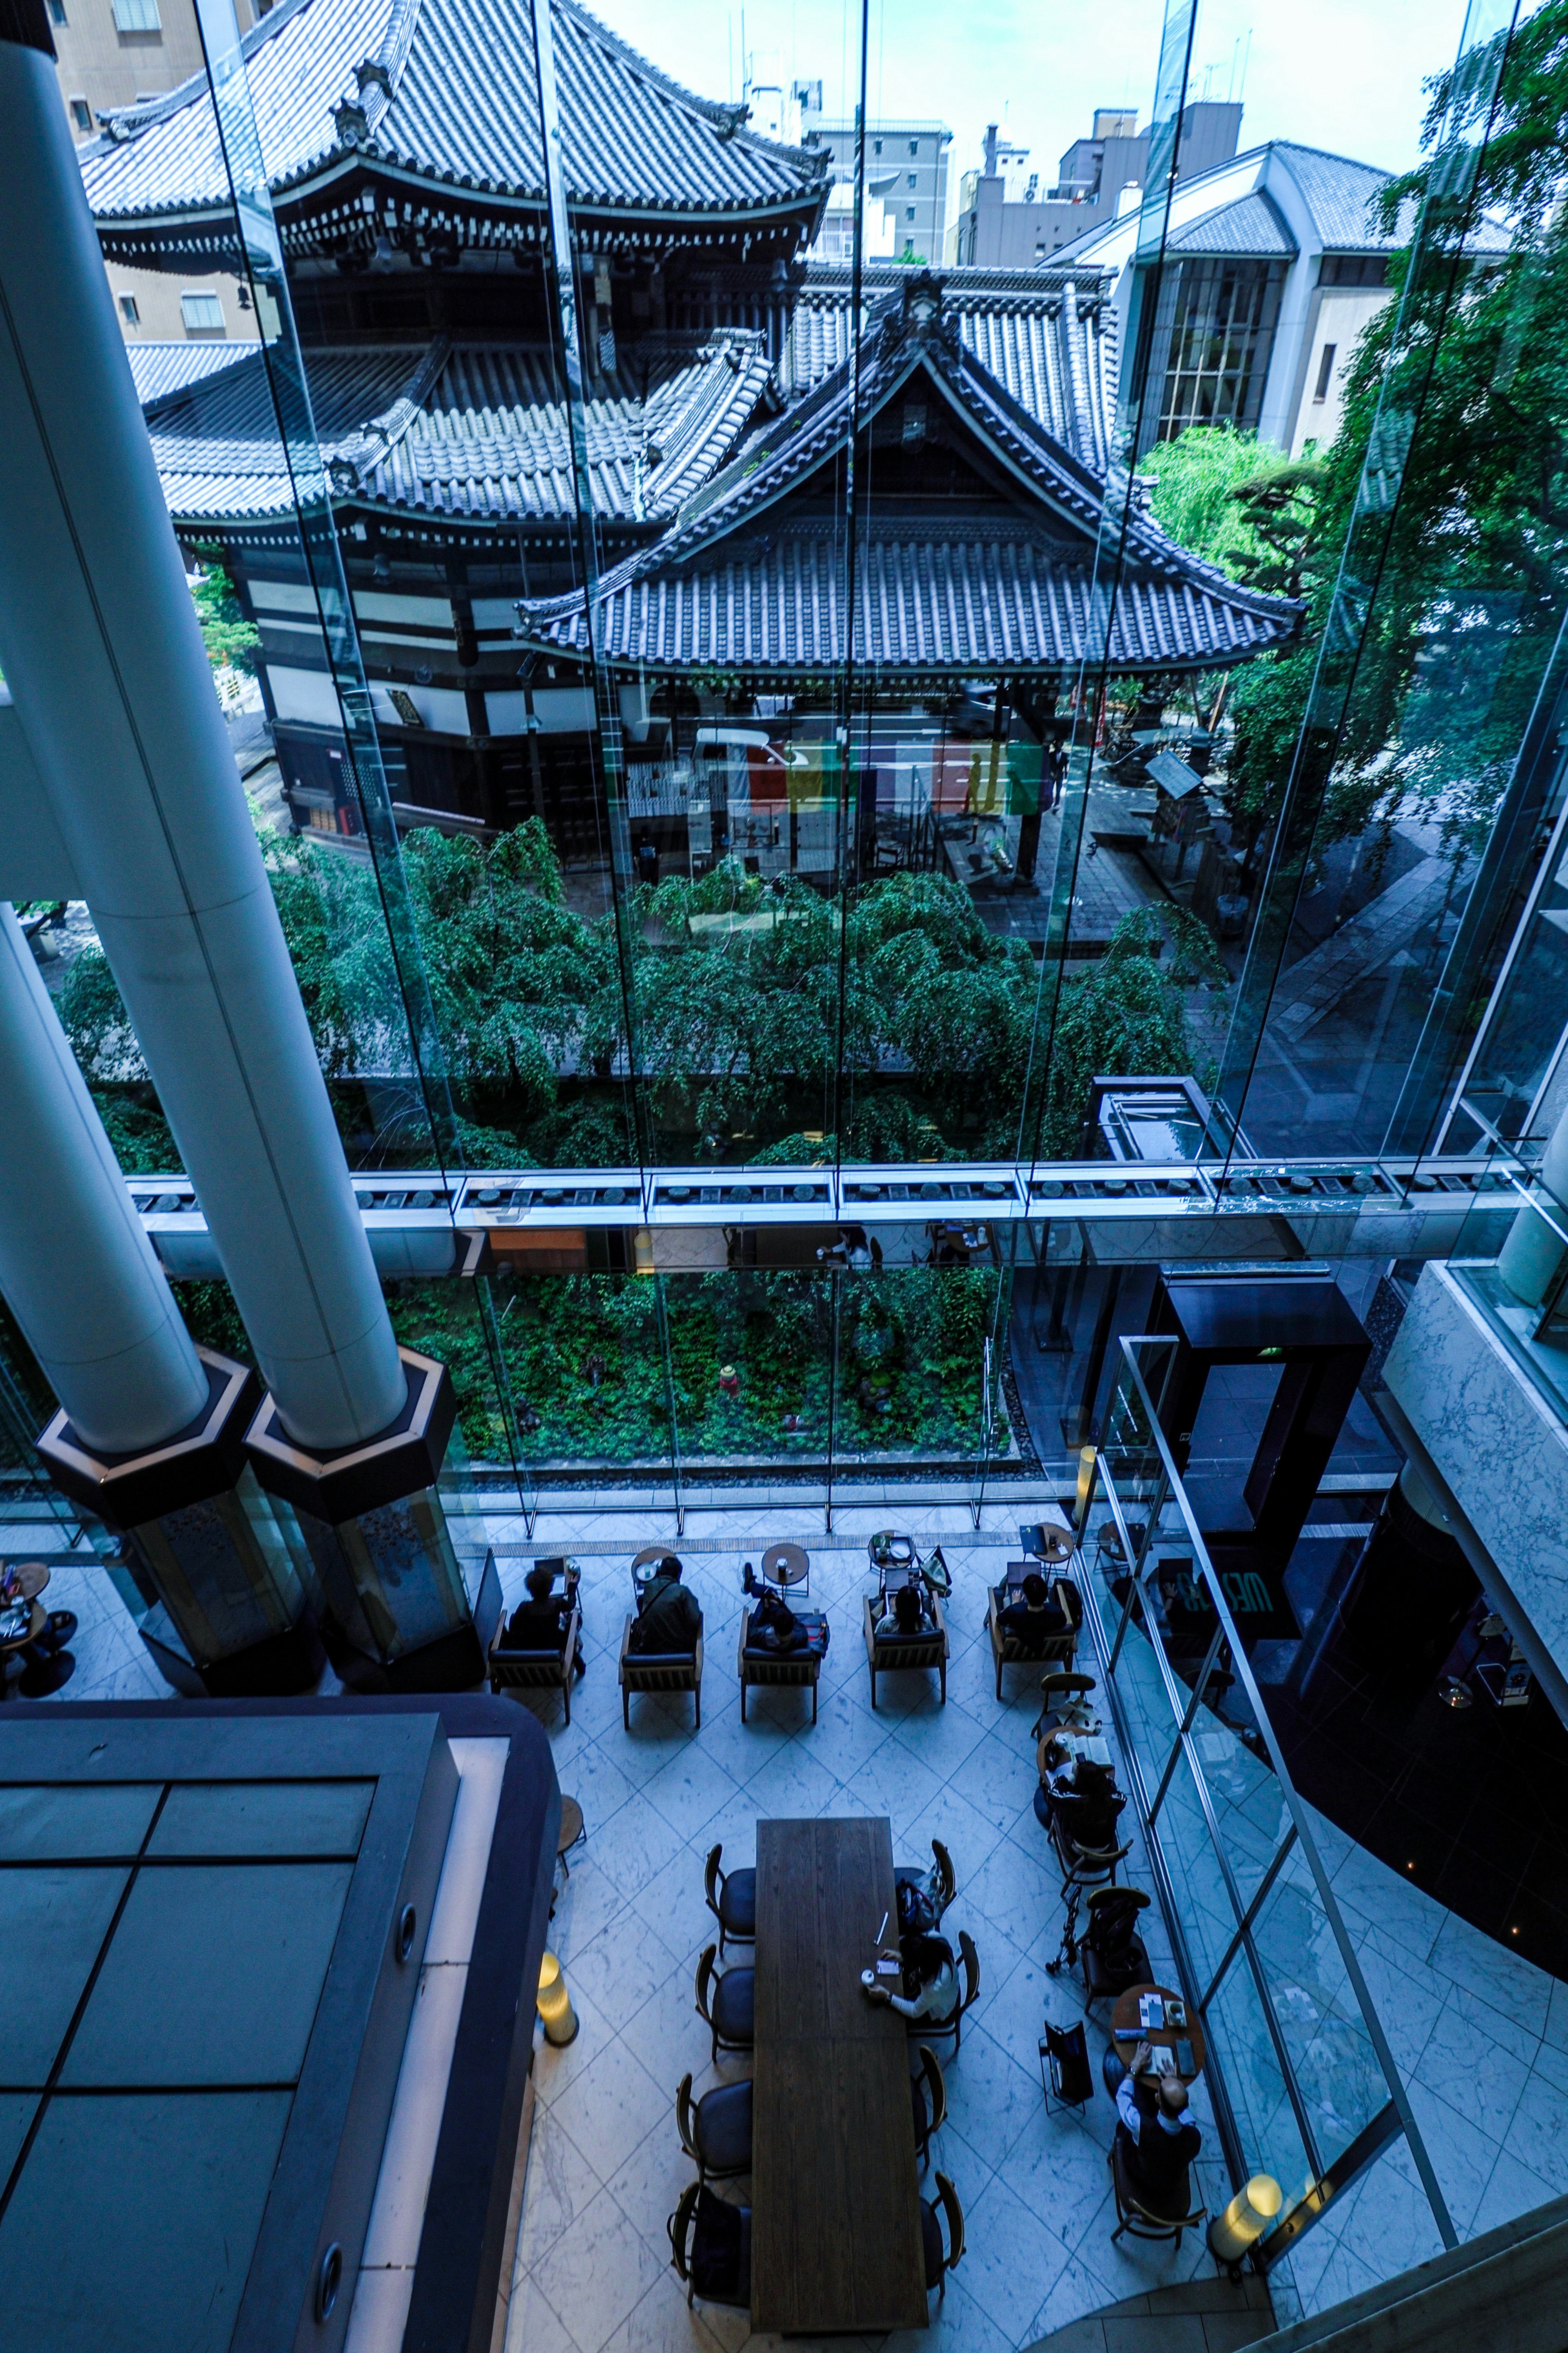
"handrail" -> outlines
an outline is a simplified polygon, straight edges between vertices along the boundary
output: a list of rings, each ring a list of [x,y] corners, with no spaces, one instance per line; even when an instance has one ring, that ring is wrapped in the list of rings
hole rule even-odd
[[[1161,1335],[1124,1335],[1120,1344],[1133,1388],[1148,1422],[1147,1439],[1160,1460],[1169,1501],[1173,1499],[1193,1547],[1194,1562],[1229,1645],[1233,1668],[1243,1688],[1336,1946],[1445,2246],[1456,2247],[1458,2239],[1384,2032],[1244,1648],[1143,1377],[1138,1351]],[[1180,1734],[1239,1926],[1244,1914],[1214,1812],[1213,1800],[1191,1731]],[[1178,1725],[1184,1711],[1173,1687],[1178,1683],[1147,1609],[1145,1620]],[[1095,1461],[1095,1482],[1103,1477],[1109,1496],[1114,1482],[1102,1448]],[[1272,2003],[1261,1980],[1259,1989],[1272,2041],[1278,2035]],[[1286,2052],[1281,2059],[1289,2089],[1296,2080]],[[1244,1930],[1243,1946],[1251,1947],[1250,1930]]]

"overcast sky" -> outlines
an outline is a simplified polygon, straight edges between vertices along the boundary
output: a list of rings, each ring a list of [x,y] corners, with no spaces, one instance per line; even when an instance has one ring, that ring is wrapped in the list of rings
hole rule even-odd
[[[871,0],[868,79],[869,115],[942,119],[954,132],[952,180],[977,162],[985,122],[997,119],[1049,185],[1068,142],[1088,132],[1096,105],[1136,106],[1143,127],[1152,99],[1163,10],[1157,0]],[[1397,170],[1416,160],[1425,78],[1452,63],[1464,19],[1464,0],[1201,0],[1191,95],[1244,98],[1243,146],[1282,136]],[[739,96],[743,37],[756,80],[822,79],[829,115],[854,104],[860,9],[837,0],[588,0],[596,12],[666,71],[710,98]]]

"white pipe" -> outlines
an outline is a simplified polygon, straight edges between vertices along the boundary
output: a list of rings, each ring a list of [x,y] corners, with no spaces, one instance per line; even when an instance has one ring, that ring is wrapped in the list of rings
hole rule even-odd
[[[405,1406],[405,1383],[279,923],[230,751],[121,336],[50,58],[0,38],[0,659],[42,781],[268,1386],[291,1436],[315,1449],[346,1445],[383,1431]]]
[[[127,1190],[113,1153],[10,902],[0,903],[0,1290],[79,1437],[95,1451],[127,1454],[157,1445],[194,1421],[208,1402],[207,1378]]]

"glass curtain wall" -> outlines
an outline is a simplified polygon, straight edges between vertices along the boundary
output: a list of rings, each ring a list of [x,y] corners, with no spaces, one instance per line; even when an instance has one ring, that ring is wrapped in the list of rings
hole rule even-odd
[[[1345,1159],[1345,1198],[1410,1186],[1415,1155],[1487,1155],[1494,1132],[1535,1162],[1561,1092],[1563,609],[1554,455],[1561,11],[1473,7],[1420,140],[1413,61],[1403,176],[1289,139],[1255,143],[1226,15],[1133,6],[1121,31],[1126,108],[1021,134],[921,114],[880,13],[847,4],[794,27],[752,10],[741,48],[641,58],[635,26],[521,4],[390,10],[369,47],[338,0],[235,37],[218,0],[205,17],[213,133],[198,167],[174,107],[128,117],[85,168],[110,261],[149,243],[116,174],[136,172],[143,213],[201,197],[258,337],[131,354],[220,684],[269,759],[243,760],[293,958],[404,1335],[453,1363],[476,1461],[672,1478],[679,1464],[1027,1471],[1093,1435],[1113,1350],[1169,1238],[1065,1217],[1076,1181],[1046,1165],[1140,1153],[1096,1113],[1098,1076],[1179,1082],[1162,1130],[1171,1163]],[[70,919],[52,987],[129,1172],[174,1179],[176,1159],[103,959]],[[900,34],[973,111],[970,29],[926,10]],[[1051,88],[1066,35],[1042,22],[995,56],[997,89]],[[184,1297],[205,1333],[237,1343],[223,1289],[193,1261]],[[332,127],[331,193],[290,100],[308,85]],[[477,1281],[446,1272],[464,1209],[488,1235]],[[1255,1254],[1258,1234],[1213,1219],[1194,1251]],[[488,114],[465,59],[505,59]],[[190,259],[164,230],[156,266],[175,278]],[[1041,156],[1057,130],[1083,130],[1058,169]]]

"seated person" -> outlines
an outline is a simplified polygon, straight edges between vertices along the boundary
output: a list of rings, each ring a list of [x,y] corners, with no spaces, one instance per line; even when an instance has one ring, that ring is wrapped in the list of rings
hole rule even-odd
[[[930,1630],[919,1588],[909,1583],[894,1588],[890,1596],[884,1597],[885,1604],[882,1613],[876,1620],[874,1630],[878,1637],[895,1636],[913,1639]]]
[[[1062,1607],[1052,1596],[1043,1576],[1033,1570],[1023,1580],[1022,1599],[1007,1603],[1005,1583],[996,1588],[999,1604],[998,1623],[1004,1633],[1018,1641],[1026,1659],[1042,1656],[1047,1641],[1068,1630],[1068,1618]]]
[[[1127,1800],[1115,1786],[1114,1769],[1080,1755],[1076,1757],[1071,1776],[1040,1789],[1047,1811],[1075,1848],[1102,1853],[1115,1848],[1118,1837],[1117,1823]]]
[[[1187,2085],[1173,2073],[1154,2078],[1148,2073],[1153,2054],[1147,2041],[1135,2047],[1131,2070],[1117,2091],[1118,2123],[1116,2137],[1129,2184],[1138,2197],[1158,2210],[1170,2207],[1202,2145],[1200,2130],[1189,2120]]]
[[[901,1990],[894,1994],[887,1981],[879,1980],[865,1989],[871,2000],[888,2003],[908,2020],[948,2021],[958,2004],[959,1988],[952,1950],[944,1938],[929,1933],[919,1933],[900,1937],[902,1968]]]
[[[753,1587],[760,1597],[754,1609],[749,1613],[746,1635],[747,1649],[786,1653],[810,1648],[809,1630],[781,1594]]]
[[[506,1627],[506,1643],[509,1648],[529,1651],[563,1651],[572,1610],[572,1594],[559,1595],[552,1592],[554,1570],[542,1562],[528,1571],[524,1580],[529,1600],[514,1610]],[[574,1661],[574,1672],[580,1677],[586,1672],[580,1648]]]
[[[630,1649],[634,1653],[668,1654],[693,1652],[704,1625],[700,1605],[682,1583],[682,1564],[674,1556],[666,1556],[658,1562],[654,1577],[645,1589],[639,1612],[631,1628]]]

